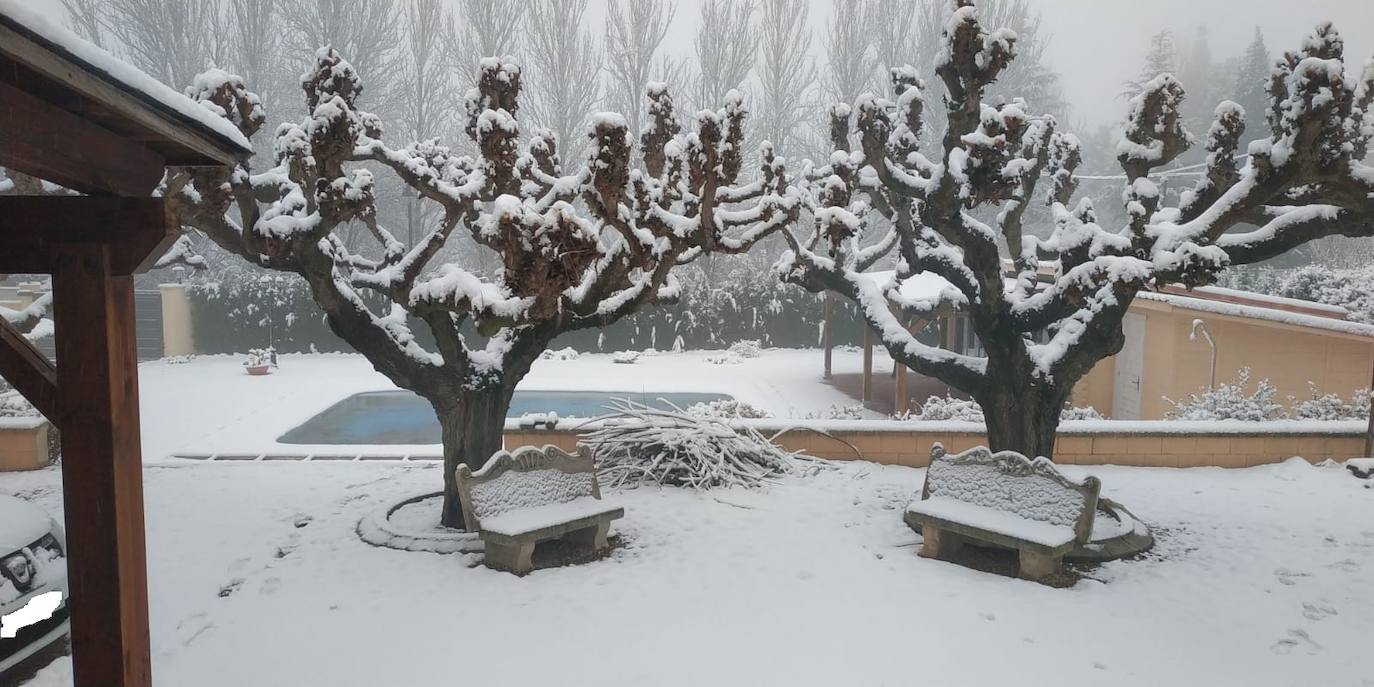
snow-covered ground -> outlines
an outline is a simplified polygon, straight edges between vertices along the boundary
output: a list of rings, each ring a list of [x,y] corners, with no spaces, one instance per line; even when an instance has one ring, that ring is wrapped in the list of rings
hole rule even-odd
[[[245,375],[240,356],[204,356],[185,362],[156,361],[140,365],[144,459],[155,461],[176,453],[237,452],[301,452],[302,447],[278,444],[276,438],[332,405],[355,393],[396,388],[360,355],[282,355],[280,368],[264,378]],[[613,363],[613,354],[583,355],[571,360],[540,360],[521,384],[520,389],[646,392],[704,392],[728,394],[782,418],[823,417],[833,408],[857,403],[821,380],[822,358],[819,350],[770,349],[760,357],[743,359],[709,351],[641,355],[634,364]],[[862,363],[859,352],[836,351],[834,367],[839,372],[860,370]],[[711,358],[730,360],[722,365],[707,361]],[[387,449],[393,454],[406,448],[392,446]],[[879,370],[891,364],[883,358]]]
[[[359,518],[378,506],[436,487],[441,477],[433,465],[394,463],[190,463],[146,468],[153,653],[157,683],[206,687],[339,685],[868,685],[1370,685],[1374,678],[1368,643],[1374,629],[1374,491],[1342,470],[1294,462],[1245,470],[1096,468],[1106,495],[1124,501],[1156,528],[1160,543],[1142,559],[1105,564],[1071,589],[1055,589],[916,557],[918,537],[902,524],[901,508],[921,487],[922,470],[850,462],[812,477],[792,477],[765,491],[705,493],[650,489],[622,494],[628,513],[611,528],[625,543],[606,560],[518,577],[463,565],[463,557],[372,548],[353,533]],[[59,473],[0,474],[0,490],[18,493],[60,513]],[[35,685],[66,685],[71,665],[65,658],[42,672]]]

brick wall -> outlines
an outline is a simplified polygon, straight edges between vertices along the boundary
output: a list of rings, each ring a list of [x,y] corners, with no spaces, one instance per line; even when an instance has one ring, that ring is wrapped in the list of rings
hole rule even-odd
[[[1342,460],[1363,454],[1364,436],[1359,430],[1342,428],[1319,432],[1277,431],[1243,432],[1226,426],[1215,431],[1176,432],[1162,426],[1154,430],[1138,429],[1140,425],[1165,423],[1133,423],[1137,428],[1120,432],[1061,432],[1056,443],[1055,461],[1062,464],[1096,465],[1103,464],[1152,467],[1245,467],[1278,462],[1298,454],[1314,463],[1329,459]],[[878,463],[922,467],[927,464],[931,444],[941,442],[950,453],[986,444],[983,434],[975,431],[924,430],[895,425],[890,428],[875,428],[872,422],[861,428],[846,430],[833,424],[825,428],[829,436],[807,431],[789,431],[776,441],[787,450],[805,450],[809,455],[841,460],[859,457]],[[569,430],[506,430],[506,446],[554,444],[566,450],[575,450],[577,434]]]

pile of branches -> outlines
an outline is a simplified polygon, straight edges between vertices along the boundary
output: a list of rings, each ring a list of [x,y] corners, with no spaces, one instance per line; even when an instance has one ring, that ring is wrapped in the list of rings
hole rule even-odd
[[[804,456],[781,449],[762,434],[750,427],[734,428],[722,419],[692,415],[674,406],[671,410],[663,410],[617,398],[611,406],[612,413],[595,420],[602,425],[582,438],[581,443],[592,450],[602,483],[611,488],[634,487],[646,484],[670,485],[698,489],[739,486],[753,488],[772,482],[773,478],[796,472]]]

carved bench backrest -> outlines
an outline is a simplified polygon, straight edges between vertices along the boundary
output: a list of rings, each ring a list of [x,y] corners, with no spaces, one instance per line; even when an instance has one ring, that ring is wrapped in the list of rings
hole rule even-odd
[[[511,452],[502,451],[494,454],[480,470],[473,472],[465,465],[458,467],[457,481],[466,528],[470,531],[479,530],[481,519],[514,510],[570,501],[586,497],[601,498],[593,461],[589,451],[580,446],[577,454],[570,454],[551,444],[543,447],[525,446]]]
[[[1074,528],[1077,541],[1081,543],[1088,540],[1100,490],[1100,480],[1090,475],[1080,483],[1061,474],[1050,460],[1043,458],[1030,459],[1012,451],[994,452],[981,446],[955,455],[946,454],[941,444],[936,443],[933,448],[921,499],[936,495],[1014,514],[1020,517]]]

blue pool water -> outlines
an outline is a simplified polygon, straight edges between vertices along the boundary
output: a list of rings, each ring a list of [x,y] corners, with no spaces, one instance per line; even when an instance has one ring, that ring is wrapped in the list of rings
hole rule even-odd
[[[346,398],[281,436],[277,441],[290,444],[441,444],[441,430],[431,405],[421,397],[406,391],[363,392]],[[729,395],[709,393],[639,393],[625,392],[516,390],[507,417],[517,418],[526,413],[556,413],[561,417],[587,418],[605,414],[613,399],[626,399],[653,407],[668,409],[667,402],[682,408],[698,403],[731,399]]]

